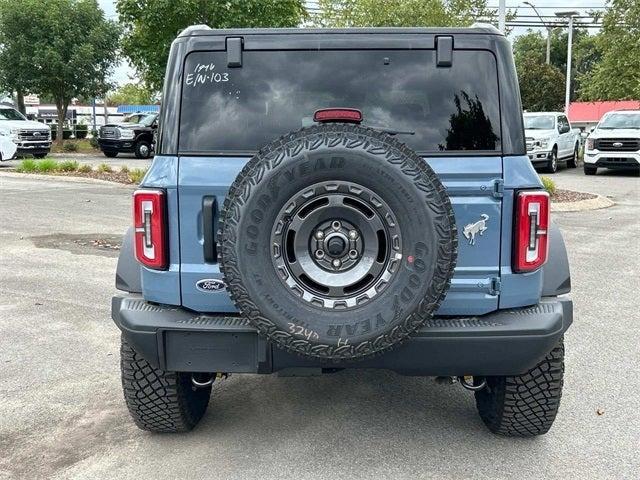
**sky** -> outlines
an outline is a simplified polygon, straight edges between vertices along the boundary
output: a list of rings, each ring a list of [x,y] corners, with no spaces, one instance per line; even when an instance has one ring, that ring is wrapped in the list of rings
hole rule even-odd
[[[590,9],[601,9],[605,4],[605,0],[530,0],[538,9],[539,13],[544,16],[549,15],[553,15],[555,11],[566,10],[575,10],[583,14],[587,14]],[[135,73],[124,57],[115,70],[111,80],[120,85],[125,83],[132,82]],[[513,10],[516,6],[519,15],[535,15],[534,11],[520,0],[506,0],[507,8]],[[99,5],[105,13],[107,18],[116,20],[117,16],[115,4],[117,0],[98,0]],[[523,27],[516,27],[513,31],[509,38],[512,40],[516,37],[526,32],[527,28]],[[498,0],[488,0],[488,6],[497,8]],[[306,0],[309,5],[317,4],[317,0]],[[590,33],[595,33],[595,29],[590,29]],[[544,31],[544,28],[539,28],[538,30]]]

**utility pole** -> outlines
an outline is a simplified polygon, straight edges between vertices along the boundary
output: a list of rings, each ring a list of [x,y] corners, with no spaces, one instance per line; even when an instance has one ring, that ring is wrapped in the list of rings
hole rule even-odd
[[[546,64],[550,64],[550,57],[551,35],[551,28],[546,24],[536,8],[531,2],[525,1],[523,3],[531,7],[547,30],[546,56]]]
[[[571,71],[572,44],[573,28],[573,24],[574,16],[578,15],[578,11],[562,11],[560,12],[555,12],[555,15],[562,18],[568,18],[568,37],[567,58],[565,97],[565,114],[568,116],[569,111],[570,99]]]
[[[499,30],[503,33],[505,33],[506,21],[506,0],[499,0]]]

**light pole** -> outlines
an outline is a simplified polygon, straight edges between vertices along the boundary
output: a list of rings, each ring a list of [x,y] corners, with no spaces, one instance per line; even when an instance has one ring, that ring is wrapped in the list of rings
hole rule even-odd
[[[499,0],[499,29],[503,34],[507,34],[505,33],[506,25],[506,0]]]
[[[567,116],[569,112],[570,96],[571,68],[572,43],[573,27],[573,18],[579,14],[577,11],[560,11],[555,13],[555,15],[562,18],[568,18],[568,37],[567,60],[565,98],[565,113]]]
[[[524,4],[530,6],[534,11],[540,20],[547,30],[546,56],[546,64],[550,64],[550,55],[551,33],[551,28],[548,26],[546,24],[536,8],[531,2],[525,1]]]

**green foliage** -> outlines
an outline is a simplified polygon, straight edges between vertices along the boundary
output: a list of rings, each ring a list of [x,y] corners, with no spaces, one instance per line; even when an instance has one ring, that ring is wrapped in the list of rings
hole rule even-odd
[[[407,27],[414,26],[469,26],[478,18],[494,19],[498,10],[489,8],[486,0],[399,0],[391,2],[387,0],[318,0],[322,12],[314,20],[319,26],[328,27],[343,27],[368,26],[372,27],[395,26]]]
[[[115,22],[106,19],[96,0],[49,0],[44,3],[40,0],[0,0],[0,79],[6,87],[16,88],[20,86],[29,91],[53,97],[58,111],[58,129],[57,142],[61,141],[63,123],[70,100],[75,97],[90,96],[104,93],[108,88],[107,78],[117,60],[117,50],[120,28]]]
[[[129,173],[129,179],[132,183],[139,184],[142,180],[147,172],[147,169],[143,169],[137,168],[136,169],[132,169]]]
[[[77,124],[75,128],[75,137],[78,139],[84,139],[87,137],[88,131],[88,126],[84,124]]]
[[[83,173],[88,173],[92,171],[92,167],[91,166],[87,164],[82,164],[84,165],[80,165],[77,169],[78,172]]]
[[[150,89],[159,91],[162,86],[170,46],[179,31],[192,24],[206,24],[213,28],[255,27],[297,27],[306,15],[303,0],[239,0],[217,1],[187,0],[176,1],[170,0],[119,0],[116,5],[120,21],[126,30],[122,43],[122,50],[140,75],[142,80]]]
[[[36,171],[39,173],[50,173],[56,171],[58,167],[58,165],[56,161],[52,159],[44,159],[36,162]]]
[[[565,76],[557,67],[543,63],[539,63],[534,59],[526,59],[517,67],[523,108],[528,111],[554,111],[561,110],[564,103],[565,87]]]
[[[63,150],[67,152],[77,152],[78,150],[78,145],[74,142],[64,142],[63,146]]]
[[[108,164],[104,163],[102,163],[97,167],[97,171],[103,173],[109,173],[113,172],[113,171],[112,167]]]
[[[37,170],[37,163],[35,160],[31,159],[24,159],[16,169],[16,171],[23,173],[29,173],[36,172]]]
[[[543,188],[552,196],[555,194],[556,190],[556,185],[554,181],[547,177],[544,176],[540,177],[543,184]]]
[[[589,35],[586,29],[574,28],[573,41],[571,91],[571,99],[574,100],[577,96],[576,92],[580,90],[583,80],[587,78],[589,73],[600,57],[600,53],[596,46],[598,37],[594,35]],[[526,67],[530,67],[533,63],[544,64],[546,60],[546,51],[547,33],[529,31],[528,33],[519,36],[515,39],[513,47],[515,63],[519,72],[523,72]],[[566,68],[568,34],[566,28],[554,28],[551,33],[550,64],[558,69],[565,76]],[[565,84],[563,79],[562,89],[564,93]]]
[[[120,172],[123,173],[129,173],[130,170],[129,169],[127,165],[122,165],[120,168]]]
[[[128,83],[123,85],[115,91],[109,94],[108,93],[107,101],[109,105],[116,106],[125,104],[134,105],[146,105],[154,103],[154,93],[148,88],[142,85],[132,83]]]
[[[640,99],[640,2],[636,0],[611,0],[603,17],[603,29],[598,38],[596,45],[602,56],[599,62],[595,63],[592,71],[582,79],[582,85],[580,91],[581,97],[586,100],[607,100]]]
[[[78,170],[79,166],[78,162],[76,161],[70,160],[66,160],[61,162],[57,164],[57,170],[63,172],[72,172]]]

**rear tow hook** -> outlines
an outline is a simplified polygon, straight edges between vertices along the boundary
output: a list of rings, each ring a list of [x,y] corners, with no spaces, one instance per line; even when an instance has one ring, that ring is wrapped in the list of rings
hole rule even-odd
[[[483,377],[478,377],[468,376],[459,376],[458,381],[462,387],[468,390],[473,391],[479,391],[483,389],[487,386],[487,380]],[[480,380],[478,384],[475,384],[476,380]]]
[[[208,373],[195,373],[191,375],[191,379],[192,385],[196,388],[205,388],[209,387],[213,384],[216,379],[223,379],[228,378],[229,374],[219,372],[210,374]]]

